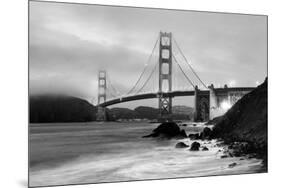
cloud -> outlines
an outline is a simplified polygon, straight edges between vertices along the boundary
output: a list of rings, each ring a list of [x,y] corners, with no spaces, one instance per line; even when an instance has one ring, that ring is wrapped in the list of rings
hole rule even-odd
[[[106,69],[113,84],[122,92],[126,92],[133,86],[146,63],[160,30],[172,32],[182,51],[203,80],[207,83],[219,83],[224,84],[230,82],[230,78],[235,80],[240,86],[247,86],[254,85],[256,80],[263,80],[267,73],[267,38],[266,17],[262,16],[237,15],[233,14],[220,14],[197,12],[131,8],[103,6],[56,3],[46,2],[34,2],[30,1],[30,39],[29,43],[30,61],[30,93],[59,92],[64,92],[79,96],[89,100],[97,95],[97,72],[101,69]],[[175,45],[173,45],[173,51],[182,66],[195,83],[200,84],[188,68]],[[148,69],[151,70],[158,59],[156,50]],[[145,76],[149,76],[149,71],[146,71]],[[152,78],[157,80],[157,74]]]

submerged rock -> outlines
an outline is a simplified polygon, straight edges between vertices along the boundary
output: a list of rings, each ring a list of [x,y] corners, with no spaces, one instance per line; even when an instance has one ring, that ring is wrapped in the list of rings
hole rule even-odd
[[[235,167],[235,166],[238,164],[234,162],[234,163],[229,164],[228,167],[231,168]]]
[[[192,140],[197,140],[202,138],[200,136],[199,133],[195,133],[197,134],[189,134],[188,137]]]
[[[225,155],[222,155],[221,158],[227,158],[229,156]]]
[[[205,145],[202,149],[202,151],[208,151],[209,150]]]
[[[198,151],[200,146],[200,143],[196,142],[193,142],[191,145],[191,146],[190,150],[193,151]]]
[[[189,146],[182,142],[178,142],[175,147],[178,148],[184,148],[189,147]]]
[[[184,130],[180,130],[179,126],[174,122],[166,122],[161,124],[157,127],[157,128],[153,130],[153,131],[150,135],[144,136],[142,137],[155,137],[171,139],[172,138],[187,138],[187,136]]]

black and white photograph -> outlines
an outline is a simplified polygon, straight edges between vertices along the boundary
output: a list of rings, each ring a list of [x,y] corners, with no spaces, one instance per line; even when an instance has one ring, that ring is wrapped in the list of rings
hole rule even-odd
[[[104,183],[230,175],[268,173],[268,16],[263,14],[250,14],[136,7],[92,4],[32,1],[28,1],[28,164],[28,187],[34,187]]]

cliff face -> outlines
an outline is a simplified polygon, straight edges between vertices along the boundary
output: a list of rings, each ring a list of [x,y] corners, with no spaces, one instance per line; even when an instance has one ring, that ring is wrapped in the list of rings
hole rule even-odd
[[[96,120],[95,113],[96,115],[96,108],[91,104],[85,100],[74,97],[67,96],[45,95],[40,96],[31,96],[29,102],[29,113],[30,123],[36,123],[59,122],[81,122],[92,121]]]
[[[263,84],[262,84],[239,100],[225,115],[223,115],[215,125],[213,131],[215,137],[223,138],[227,142],[240,141],[244,141],[254,143],[257,147],[257,149],[267,147],[267,134],[268,130],[267,126],[267,116],[268,104],[267,99],[267,86],[268,88],[267,77]]]

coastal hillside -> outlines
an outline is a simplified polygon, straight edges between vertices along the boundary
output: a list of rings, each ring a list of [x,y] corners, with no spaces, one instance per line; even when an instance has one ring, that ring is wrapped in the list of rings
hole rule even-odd
[[[181,105],[183,106],[173,106],[172,110],[173,112],[172,116],[174,120],[190,120],[193,114],[193,108],[191,107],[185,106]],[[134,109],[137,113],[138,113],[140,118],[143,119],[148,119],[153,120],[158,118],[159,114],[159,109],[151,107],[141,106],[138,107]]]
[[[44,123],[67,122],[87,122],[96,120],[96,114],[97,110],[96,107],[91,104],[87,101],[83,99],[78,98],[69,96],[57,95],[39,95],[35,96],[31,96],[29,103],[29,113],[30,123]],[[126,108],[107,108],[106,111],[107,120],[110,121],[122,120],[139,119],[143,119],[154,120],[158,118],[159,110],[155,108],[143,106],[139,106],[133,110]],[[192,114],[192,108],[182,106],[178,111],[176,107],[176,110],[173,114],[173,118],[178,120],[185,119],[185,120],[190,118]],[[182,112],[188,113],[186,114]]]
[[[140,116],[139,115],[136,111],[126,108],[116,108],[118,107],[115,108],[107,109],[107,119],[110,120],[115,121],[113,120],[126,119],[138,119]]]
[[[155,108],[151,107],[141,106],[138,107],[133,110],[138,113],[140,118],[145,119],[151,119],[149,120],[157,119],[159,114],[159,110]]]
[[[96,108],[91,104],[85,100],[79,98],[67,96],[51,95],[42,95],[38,96],[31,96],[29,102],[29,115],[30,123],[36,123],[59,122],[81,122],[92,121],[96,120],[95,113],[96,115]]]
[[[268,101],[267,90],[268,85],[267,82],[267,77],[264,82],[254,90],[243,97],[224,115],[220,118],[218,118],[213,130],[215,137],[223,138],[227,142],[240,141],[244,141],[252,143],[255,145],[256,149],[266,152],[267,142],[267,134],[268,130],[267,119]]]
[[[192,115],[194,112],[194,108],[188,106],[180,105],[177,105],[173,106],[172,110],[173,114],[179,114]]]

